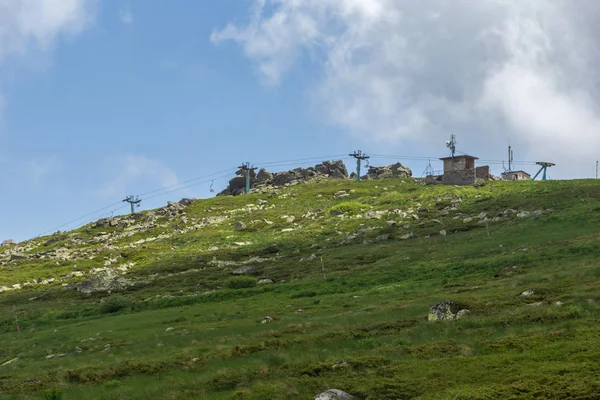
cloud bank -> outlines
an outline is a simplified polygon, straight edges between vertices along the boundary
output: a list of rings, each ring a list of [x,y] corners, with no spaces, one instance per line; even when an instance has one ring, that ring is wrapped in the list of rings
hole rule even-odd
[[[309,62],[321,69],[321,78],[312,87],[310,98],[324,110],[327,120],[353,135],[376,142],[398,144],[411,142],[430,149],[438,149],[440,140],[452,132],[457,134],[461,143],[487,157],[502,158],[509,138],[529,160],[547,159],[559,164],[561,177],[591,176],[596,158],[600,156],[600,73],[595,66],[600,59],[600,27],[596,22],[600,17],[600,2],[593,0],[529,0],[420,0],[255,0],[246,22],[228,25],[212,34],[213,43],[232,41],[238,43],[246,55],[257,67],[259,75],[269,85],[281,85],[299,63]]]

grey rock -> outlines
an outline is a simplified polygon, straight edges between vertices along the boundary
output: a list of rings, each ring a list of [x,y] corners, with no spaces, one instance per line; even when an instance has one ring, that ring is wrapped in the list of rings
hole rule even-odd
[[[522,218],[530,217],[531,215],[531,213],[527,211],[522,211],[517,214],[517,217]]]
[[[432,306],[429,311],[428,316],[428,321],[451,321],[464,316],[470,311],[460,306],[461,305],[451,301],[441,301]],[[460,313],[460,317],[457,315]]]
[[[535,294],[535,290],[531,289],[529,290],[527,290],[521,293],[522,298],[523,297],[527,297],[532,295]]]
[[[256,267],[255,266],[247,265],[248,266],[243,266],[233,270],[231,273],[232,275],[236,275],[237,276],[250,274],[256,271]]]
[[[271,284],[273,284],[273,280],[269,279],[262,279],[258,281],[258,285]]]
[[[262,324],[269,323],[273,322],[273,318],[269,316],[267,316],[263,318],[262,323]]]
[[[314,400],[353,400],[357,398],[341,390],[335,389],[330,389],[315,396]]]
[[[165,332],[170,332],[175,330],[175,328],[171,327],[167,327],[169,328],[166,328]]]
[[[241,221],[239,221],[235,223],[235,229],[238,230],[245,230],[247,227],[245,223]]]

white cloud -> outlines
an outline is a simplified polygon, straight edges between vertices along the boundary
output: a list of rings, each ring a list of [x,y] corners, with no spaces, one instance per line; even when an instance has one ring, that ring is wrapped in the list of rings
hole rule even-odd
[[[53,174],[57,172],[61,166],[60,160],[54,157],[47,157],[49,158],[37,159],[29,161],[27,166],[28,174],[30,180],[33,185],[38,186],[47,181],[51,176]]]
[[[23,54],[32,47],[47,51],[59,36],[64,34],[71,35],[80,33],[90,21],[91,12],[95,2],[94,0],[0,0],[0,61],[11,53]]]
[[[123,24],[128,25],[129,25],[133,24],[134,20],[132,12],[129,6],[125,7],[124,7],[119,10],[119,18]]]
[[[26,57],[33,52],[47,52],[52,48],[60,36],[71,36],[79,34],[91,21],[95,6],[97,0],[0,0],[0,88],[9,78],[1,74],[3,65],[10,56]],[[6,102],[0,92],[0,117],[2,117],[2,109]]]
[[[152,187],[168,187],[180,184],[180,182],[175,172],[158,160],[153,159],[142,155],[128,155],[123,157],[108,160],[107,163],[110,167],[111,172],[115,177],[96,192],[97,195],[107,197],[117,197],[137,193],[141,190],[146,190]]]
[[[311,100],[322,107],[329,121],[345,129],[350,134],[381,143],[417,143],[438,150],[438,142],[450,132],[457,133],[461,144],[467,143],[484,157],[502,158],[508,137],[521,149],[522,158],[556,161],[563,176],[584,176],[600,150],[600,74],[595,67],[600,59],[600,29],[596,22],[600,16],[600,3],[594,0],[578,0],[576,8],[572,1],[471,0],[255,0],[247,23],[242,25],[231,24],[211,35],[213,43],[231,40],[240,44],[248,58],[255,62],[262,78],[270,85],[280,84],[303,57],[321,69],[323,78],[310,91]]]

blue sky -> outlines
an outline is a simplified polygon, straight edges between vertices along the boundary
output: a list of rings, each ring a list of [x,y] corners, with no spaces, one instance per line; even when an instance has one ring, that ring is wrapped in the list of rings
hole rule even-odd
[[[0,188],[0,239],[25,240],[103,207],[119,202],[126,195],[151,191],[235,167],[246,160],[254,164],[344,154],[360,148],[372,154],[424,156],[445,156],[444,142],[452,131],[459,137],[459,149],[496,162],[492,167],[499,174],[508,138],[514,143],[517,160],[559,157],[570,132],[597,124],[594,92],[584,99],[578,89],[590,82],[573,82],[569,91],[537,61],[524,57],[522,46],[539,46],[534,32],[516,31],[517,39],[501,38],[506,51],[477,68],[449,62],[459,55],[482,50],[482,46],[466,41],[447,55],[444,35],[459,37],[485,28],[465,17],[467,29],[452,23],[454,10],[435,0],[428,15],[406,3],[377,0],[270,1],[256,0],[178,1],[5,0],[5,15],[0,17],[0,142]],[[161,206],[168,200],[210,196],[208,183],[142,201],[144,209]],[[592,177],[594,157],[583,145],[574,152],[585,159],[586,167],[557,170],[555,177]],[[505,27],[517,16],[483,8],[473,21],[488,18],[487,23]],[[404,163],[420,176],[428,162],[407,159]],[[398,15],[415,15],[403,31],[392,18],[398,10]],[[118,204],[64,228],[73,228],[124,205]],[[504,83],[517,77],[528,80],[509,91]],[[213,182],[217,192],[224,188],[228,179],[222,178]],[[546,123],[548,109],[562,122]],[[377,158],[371,164],[389,164],[396,161]],[[595,133],[583,133],[582,140],[595,140]],[[272,171],[289,167],[275,164]],[[317,159],[296,164],[317,164]],[[559,138],[555,146],[544,143]],[[520,92],[524,84],[532,90]]]

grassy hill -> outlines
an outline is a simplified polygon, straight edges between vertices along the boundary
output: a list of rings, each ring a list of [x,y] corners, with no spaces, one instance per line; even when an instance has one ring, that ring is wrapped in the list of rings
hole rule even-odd
[[[335,387],[362,399],[597,399],[600,392],[599,266],[600,187],[596,181],[492,182],[466,187],[426,186],[414,180],[388,179],[354,183],[343,179],[292,186],[269,193],[193,201],[88,225],[78,229],[0,249],[0,373],[0,399],[118,399],[312,399],[316,394]],[[470,311],[463,319],[428,322],[429,308],[441,301],[451,301]],[[19,319],[20,333],[16,329],[15,316]]]

